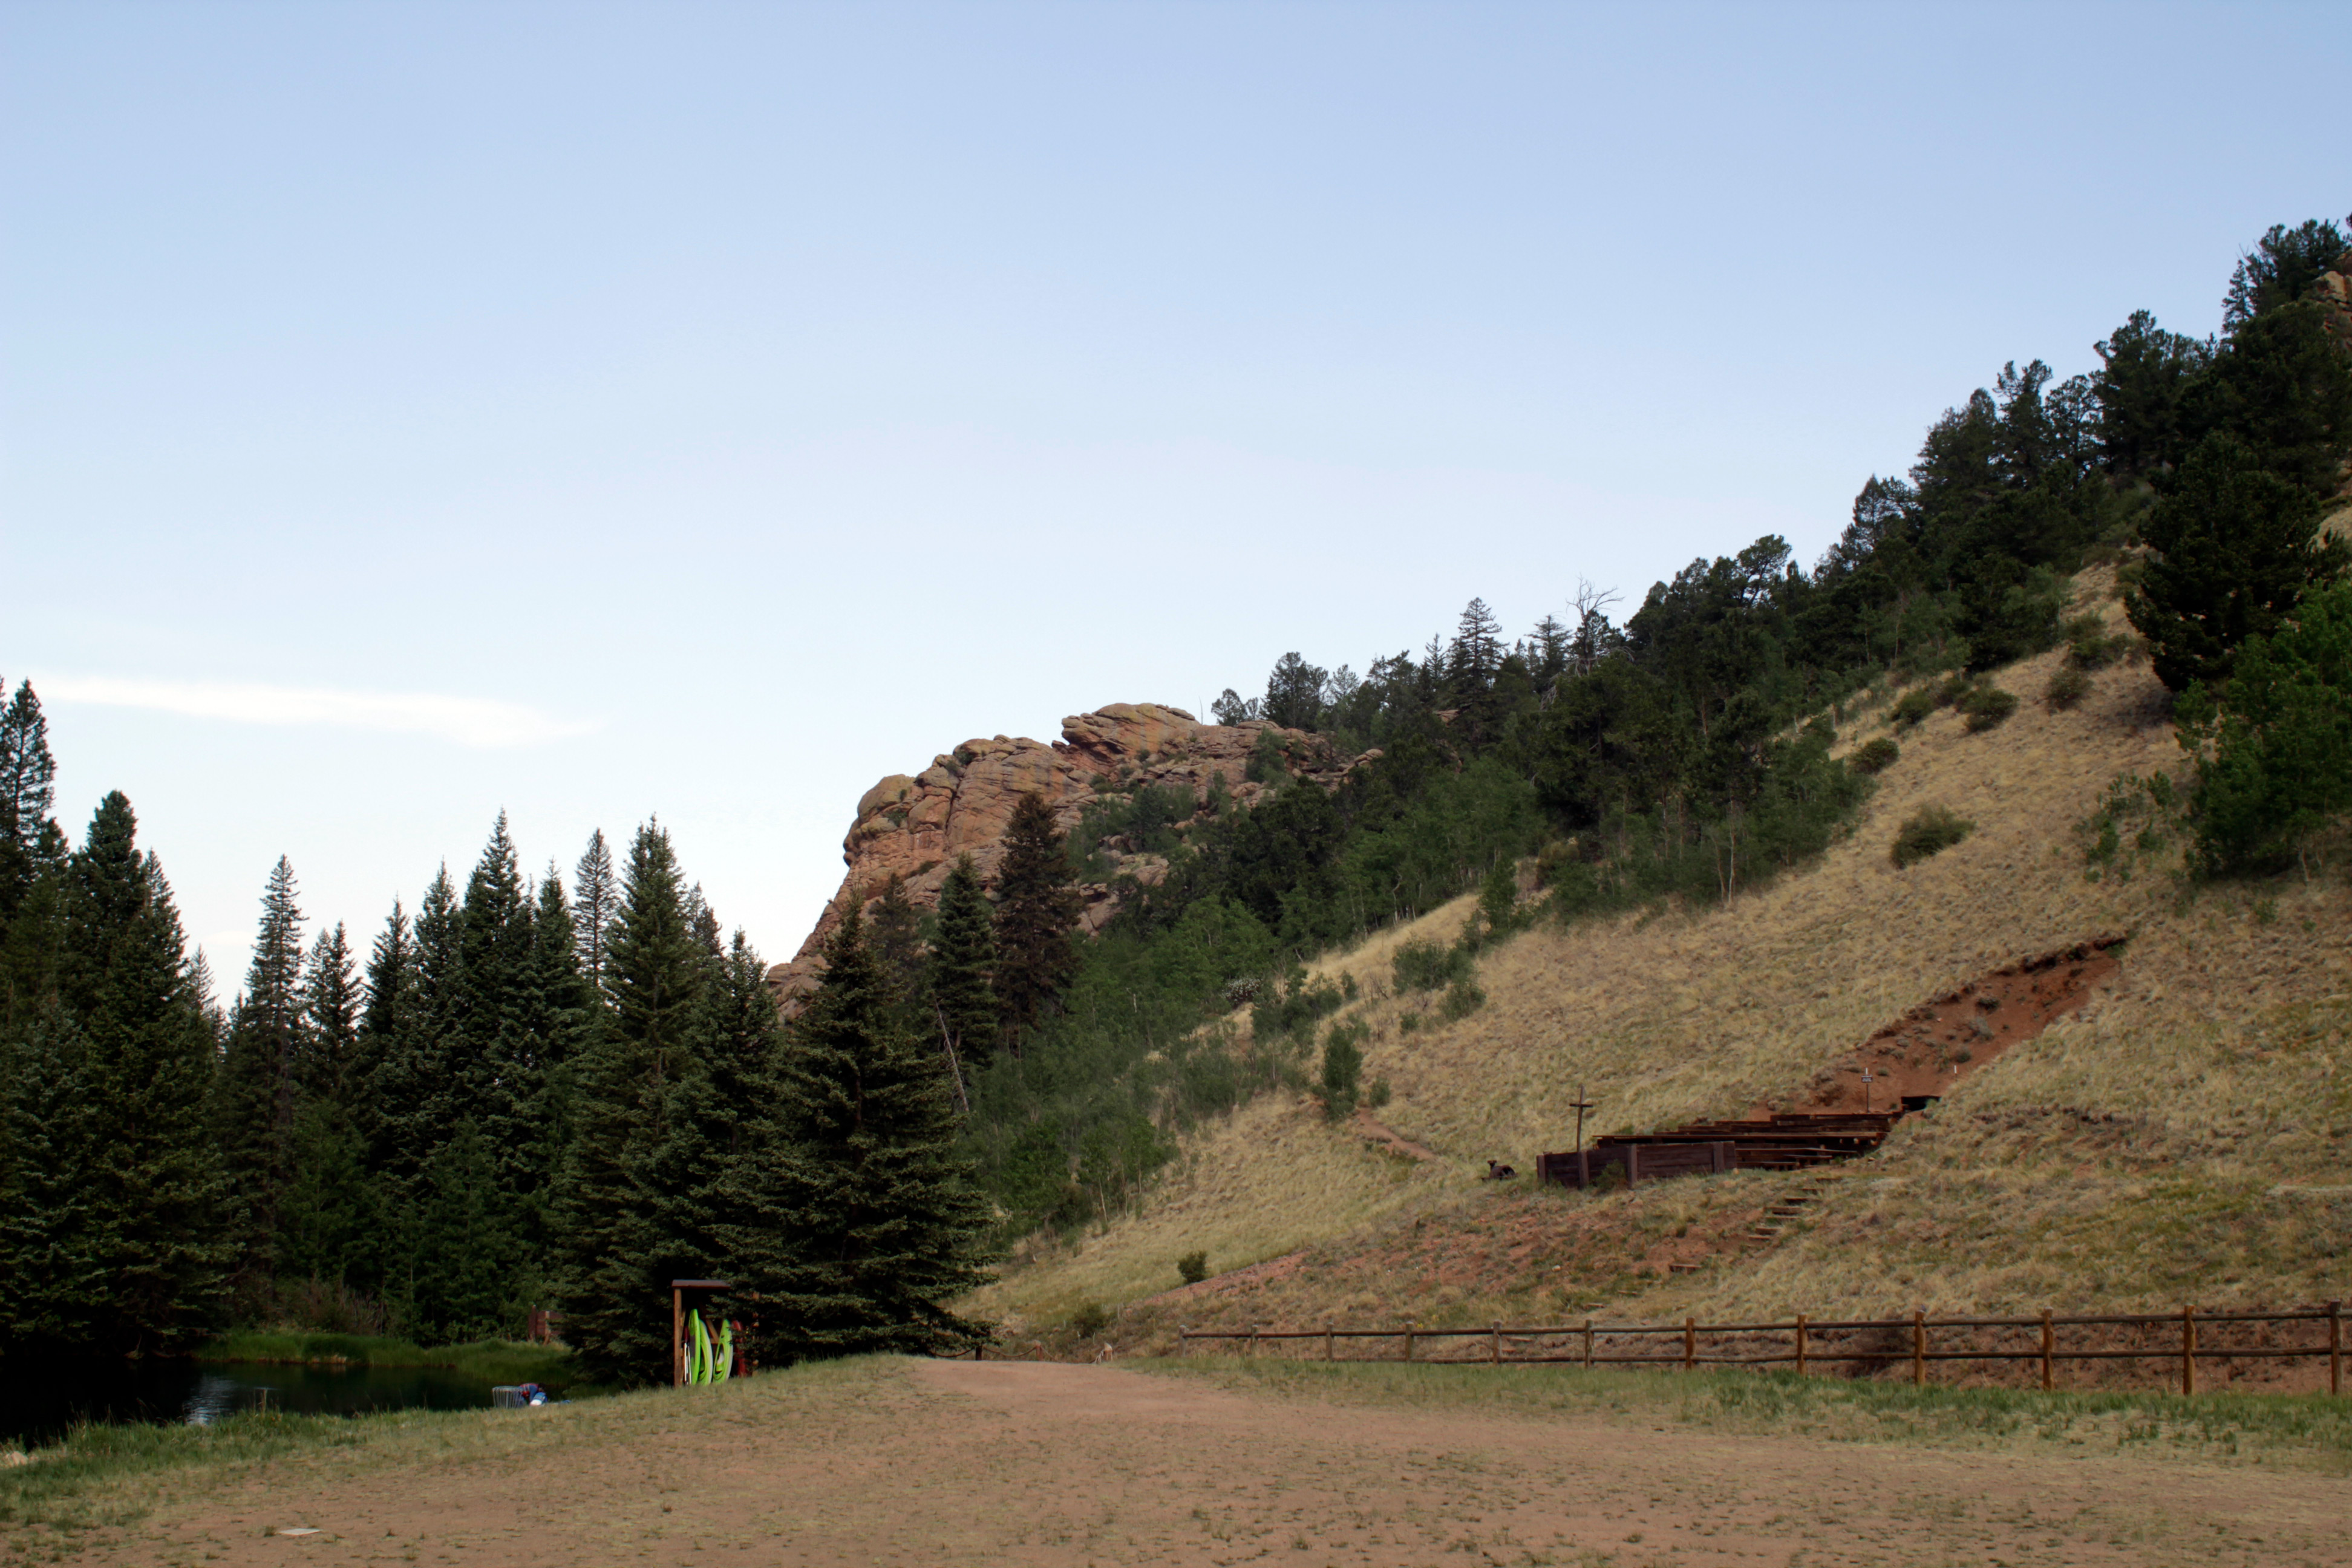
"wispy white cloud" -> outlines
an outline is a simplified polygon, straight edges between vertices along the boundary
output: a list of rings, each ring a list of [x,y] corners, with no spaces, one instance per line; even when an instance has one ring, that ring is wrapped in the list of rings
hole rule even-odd
[[[45,702],[82,703],[156,710],[194,717],[274,726],[316,725],[430,735],[467,746],[487,748],[522,746],[587,733],[594,725],[561,720],[526,706],[485,699],[424,693],[386,693],[246,684],[50,675],[32,680]]]

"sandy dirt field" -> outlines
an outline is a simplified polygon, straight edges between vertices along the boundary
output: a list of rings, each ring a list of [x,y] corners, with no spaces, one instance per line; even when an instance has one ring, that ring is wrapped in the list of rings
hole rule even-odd
[[[164,1499],[144,1523],[88,1543],[85,1562],[256,1564],[950,1563],[1641,1564],[2352,1563],[2352,1483],[2328,1477],[2162,1456],[2072,1455],[2047,1447],[1997,1452],[1714,1435],[1633,1416],[1543,1421],[1448,1410],[1346,1407],[1226,1393],[1186,1378],[1084,1365],[878,1361],[816,1377],[761,1378],[731,1387],[491,1415],[438,1436],[279,1462],[226,1489]]]

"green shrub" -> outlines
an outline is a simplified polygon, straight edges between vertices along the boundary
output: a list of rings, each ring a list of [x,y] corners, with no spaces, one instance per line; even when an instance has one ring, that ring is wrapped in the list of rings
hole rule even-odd
[[[2079,669],[2094,670],[2110,664],[2129,646],[2130,638],[2126,636],[2111,637],[2106,633],[2104,618],[2095,611],[2067,618],[2062,628],[2068,647],[2067,664]]]
[[[1367,1104],[1376,1110],[1385,1107],[1391,1100],[1391,1087],[1384,1075],[1373,1079],[1367,1088],[1364,1098]]]
[[[1502,935],[1516,928],[1518,894],[1516,866],[1508,860],[1498,860],[1489,870],[1482,884],[1479,907],[1490,935]]]
[[[1112,1325],[1113,1314],[1099,1303],[1088,1302],[1080,1305],[1066,1321],[1066,1327],[1076,1336],[1083,1339],[1097,1338]]]
[[[1326,1118],[1336,1122],[1352,1114],[1358,1101],[1362,1059],[1361,1042],[1369,1037],[1369,1025],[1360,1020],[1334,1024],[1327,1033],[1320,1076]]]
[[[2208,872],[2261,872],[2301,863],[2306,876],[2322,833],[2352,809],[2352,581],[2306,594],[2294,620],[2271,636],[2250,637],[2239,647],[2229,685],[2217,696],[2194,684],[2183,695],[2178,710],[2182,741],[2198,761],[2196,818],[2200,858]]]
[[[1423,940],[1402,943],[1393,956],[1394,986],[1400,992],[1440,990],[1470,972],[1471,955],[1458,947],[1444,947]]]
[[[1412,1034],[1417,1031],[1424,1021],[1423,1015],[1418,1012],[1408,1012],[1401,1015],[1398,1020],[1398,1031],[1401,1036]]]
[[[1906,868],[1961,842],[1973,829],[1975,824],[1941,806],[1927,806],[1906,820],[1899,830],[1890,853],[1893,863],[1899,868]]]
[[[1899,760],[1900,751],[1898,744],[1889,737],[1879,737],[1859,747],[1847,757],[1847,764],[1854,772],[1866,775],[1876,775]]]
[[[1345,1005],[1348,996],[1327,978],[1319,977],[1309,983],[1304,966],[1293,965],[1286,985],[1273,983],[1262,989],[1252,1009],[1254,1037],[1263,1045],[1289,1035],[1303,1043],[1310,1043],[1313,1026]]]
[[[2084,843],[2084,863],[2087,879],[2128,880],[2137,867],[2156,859],[2172,847],[2183,825],[2187,803],[2168,774],[2158,771],[2144,778],[2126,773],[2112,782],[2097,810],[2076,829]]]
[[[1983,686],[1973,689],[1960,700],[1959,707],[1965,717],[1965,728],[1970,734],[1994,728],[2008,720],[2019,707],[2019,700],[2015,694],[1999,687]]]
[[[1552,839],[1544,844],[1537,858],[1536,871],[1536,884],[1538,889],[1549,889],[1567,868],[1579,863],[1580,857],[1580,843],[1576,837],[1562,839]]]
[[[1199,1283],[1208,1277],[1208,1267],[1205,1252],[1196,1250],[1179,1258],[1176,1266],[1181,1280],[1186,1284]]]
[[[1935,690],[1926,686],[1907,690],[1894,705],[1890,712],[1891,719],[1897,726],[1907,728],[1916,725],[1934,712],[1938,704]]]
[[[2084,669],[2070,664],[2063,667],[2053,675],[2044,694],[2044,701],[2052,710],[2065,710],[2076,707],[2088,693],[2092,685],[2090,678]]]
[[[1439,1013],[1442,1019],[1450,1022],[1467,1016],[1485,1005],[1486,999],[1486,993],[1465,973],[1454,981],[1440,1005]]]

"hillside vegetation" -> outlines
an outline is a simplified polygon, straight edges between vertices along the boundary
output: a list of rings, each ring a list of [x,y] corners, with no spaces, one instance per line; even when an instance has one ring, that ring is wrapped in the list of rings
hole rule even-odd
[[[2105,866],[2085,864],[2112,783],[2183,764],[2158,681],[2141,662],[2105,670],[2071,710],[2038,701],[2066,657],[2054,651],[1994,671],[1990,683],[2025,699],[2006,723],[1974,733],[1955,709],[1899,729],[1886,703],[1844,716],[1839,752],[1892,735],[1902,748],[1848,834],[1812,868],[1733,901],[1532,929],[1487,951],[1476,971],[1486,1005],[1453,1023],[1393,988],[1392,959],[1406,942],[1453,939],[1475,908],[1467,898],[1324,962],[1319,973],[1351,977],[1363,998],[1338,1016],[1369,1026],[1365,1070],[1393,1087],[1381,1121],[1433,1158],[1395,1152],[1304,1097],[1265,1098],[1188,1139],[1176,1173],[1127,1214],[1068,1244],[1044,1243],[979,1300],[1028,1332],[1051,1327],[1085,1302],[1128,1309],[1126,1338],[1156,1337],[1177,1322],[1530,1319],[1573,1309],[1641,1317],[2126,1304],[2294,1302],[2345,1294],[2352,1223],[2352,1083],[2342,1072],[2352,1001],[2351,903],[2338,879],[2198,886],[2178,875],[2183,843],[2158,822],[2145,849],[2129,835]],[[2105,933],[2125,934],[2120,972],[2080,1013],[1956,1082],[1934,1111],[1906,1120],[1780,1244],[1745,1243],[1746,1224],[1790,1178],[1751,1172],[1587,1196],[1480,1181],[1491,1158],[1530,1170],[1538,1151],[1570,1148],[1580,1089],[1596,1104],[1587,1131],[1644,1131],[1775,1102],[1796,1109],[1812,1076],[1909,1008],[2013,961]],[[1958,846],[1901,870],[1888,854],[1900,824],[1932,805],[1976,824]],[[2077,577],[2078,602],[2118,621],[2111,571]],[[1175,1292],[1177,1258],[1197,1250],[1219,1276]]]

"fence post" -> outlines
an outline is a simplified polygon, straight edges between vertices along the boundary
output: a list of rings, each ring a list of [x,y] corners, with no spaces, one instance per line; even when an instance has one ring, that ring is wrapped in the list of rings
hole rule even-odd
[[[1695,1319],[1686,1317],[1685,1326],[1684,1369],[1688,1372],[1695,1367]]]
[[[1334,1337],[1332,1329],[1328,1324],[1324,1334],[1327,1363],[1334,1361]]]
[[[1255,1359],[1258,1350],[1260,1330],[1262,1325],[1254,1322],[1251,1326],[1248,1342],[1248,1352],[1251,1358]]]
[[[1179,1352],[1181,1357],[1189,1353],[1189,1331],[1187,1326],[1180,1322],[1179,1329]]]
[[[2041,1386],[2045,1393],[2053,1389],[2053,1314],[2049,1309],[2042,1309],[2041,1315]]]
[[[1404,1331],[1404,1358],[1407,1363],[1411,1363],[1414,1360],[1415,1343],[1415,1324],[1409,1322]]]
[[[1583,1367],[1588,1370],[1593,1365],[1593,1338],[1591,1320],[1588,1317],[1583,1322],[1582,1331],[1582,1342]]]
[[[1500,1350],[1500,1339],[1501,1324],[1499,1321],[1494,1321],[1490,1333],[1490,1363],[1498,1365],[1501,1362]]]
[[[2195,1375],[2195,1329],[2192,1305],[2184,1305],[2182,1311],[2182,1345],[2181,1353],[2182,1390],[2185,1396],[2193,1396],[2196,1392]]]
[[[1796,1371],[1801,1377],[1808,1373],[1808,1326],[1806,1315],[1799,1312],[1796,1318]]]
[[[2341,1301],[2331,1301],[2328,1308],[2329,1322],[2329,1373],[2331,1394],[2341,1394]]]
[[[1913,1339],[1913,1367],[1915,1386],[1924,1386],[1925,1372],[1925,1339],[1924,1310],[1916,1308],[1912,1317]]]

